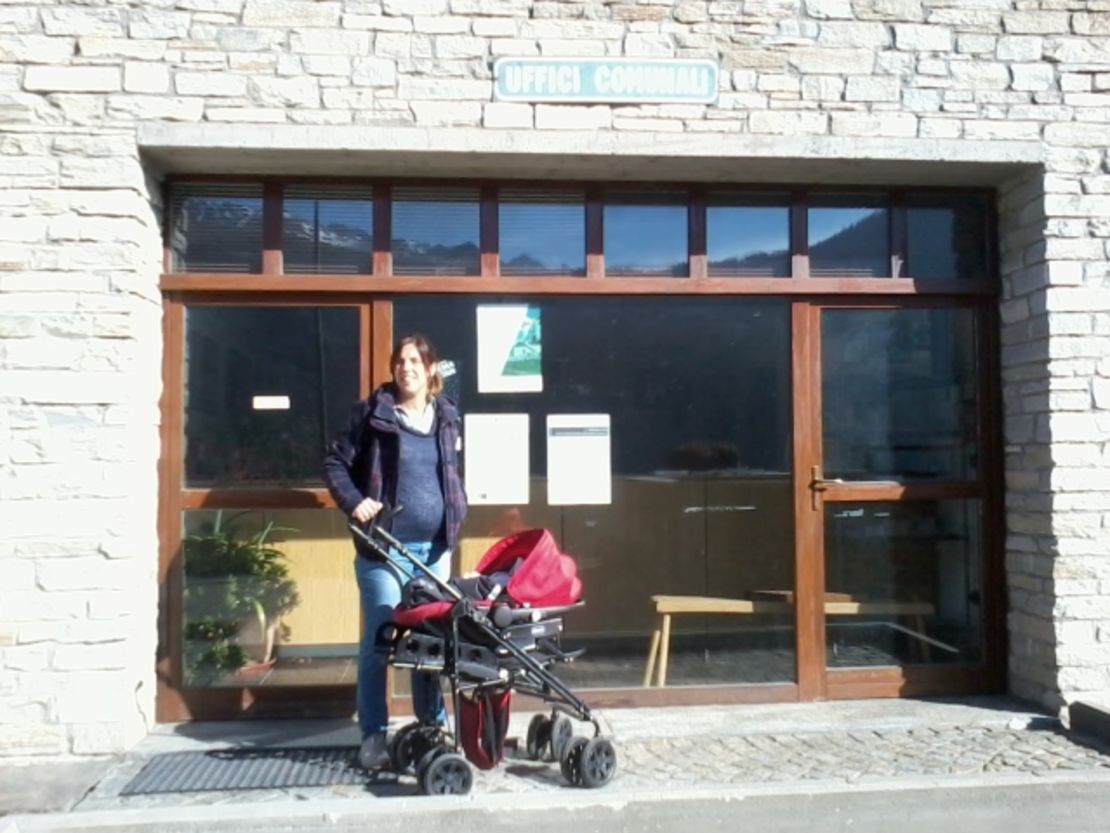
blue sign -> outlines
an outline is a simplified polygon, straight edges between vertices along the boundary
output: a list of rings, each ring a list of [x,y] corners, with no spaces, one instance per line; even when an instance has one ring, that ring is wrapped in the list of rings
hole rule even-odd
[[[566,58],[502,57],[494,63],[494,99],[499,101],[585,103],[713,103],[718,95],[718,64],[708,59],[592,58]]]

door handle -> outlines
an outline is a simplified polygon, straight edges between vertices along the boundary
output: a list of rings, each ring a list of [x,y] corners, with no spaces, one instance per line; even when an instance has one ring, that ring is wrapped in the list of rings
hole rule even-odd
[[[809,486],[811,490],[811,505],[814,510],[818,510],[818,493],[826,490],[831,486],[842,485],[846,482],[841,478],[824,478],[821,467],[816,465],[811,467],[811,480]]]

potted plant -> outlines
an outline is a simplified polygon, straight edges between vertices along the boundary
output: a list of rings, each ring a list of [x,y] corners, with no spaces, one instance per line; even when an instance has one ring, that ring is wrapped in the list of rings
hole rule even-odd
[[[301,601],[294,582],[290,577],[285,555],[269,539],[275,533],[292,531],[268,523],[258,531],[241,530],[248,512],[243,512],[226,519],[220,510],[211,524],[185,537],[183,543],[185,581],[184,600],[186,650],[185,659],[186,674],[190,682],[203,684],[250,665],[269,666],[275,661],[274,648],[283,630],[282,617]]]

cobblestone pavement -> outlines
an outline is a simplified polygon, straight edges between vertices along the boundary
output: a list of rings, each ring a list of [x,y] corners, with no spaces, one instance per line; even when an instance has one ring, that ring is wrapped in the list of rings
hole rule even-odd
[[[861,784],[902,778],[1007,774],[1034,777],[1057,773],[1088,773],[1110,777],[1110,748],[1094,740],[1073,736],[1059,728],[970,726],[954,726],[734,735],[709,734],[618,739],[619,773],[611,785],[612,789],[643,791],[698,788],[733,788],[745,785],[804,781]],[[417,794],[414,778],[389,776],[363,786],[338,786],[325,788],[165,794],[119,797],[119,790],[140,770],[144,760],[138,757],[121,765],[99,784],[75,809],[83,810],[263,802],[294,799],[351,798],[411,796]],[[486,794],[568,790],[556,763],[536,762],[512,751],[496,770],[478,773],[473,792]]]

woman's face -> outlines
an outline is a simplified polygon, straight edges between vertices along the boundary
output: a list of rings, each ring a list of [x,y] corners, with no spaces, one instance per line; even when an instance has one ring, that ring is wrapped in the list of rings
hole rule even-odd
[[[426,396],[429,382],[434,368],[426,366],[417,348],[411,344],[406,344],[402,349],[397,362],[392,369],[394,382],[405,398]]]

